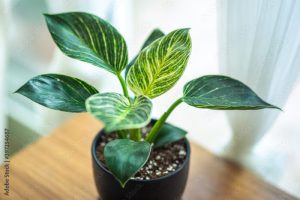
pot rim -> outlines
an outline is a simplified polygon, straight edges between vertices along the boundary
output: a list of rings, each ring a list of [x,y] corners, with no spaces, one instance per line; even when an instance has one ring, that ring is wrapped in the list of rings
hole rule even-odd
[[[171,172],[164,176],[158,178],[147,180],[142,180],[130,179],[129,181],[140,183],[160,181],[160,180],[165,179],[174,175],[183,169],[185,165],[189,162],[190,158],[190,144],[187,138],[185,136],[184,140],[186,148],[186,157],[182,164],[174,171]],[[96,161],[97,165],[101,168],[107,173],[112,175],[114,178],[114,176],[103,164],[98,158],[96,154],[97,143],[98,145],[99,143],[99,142],[101,134],[105,134],[104,131],[104,129],[101,129],[95,137],[92,143],[92,149],[91,147],[92,153],[92,159]]]

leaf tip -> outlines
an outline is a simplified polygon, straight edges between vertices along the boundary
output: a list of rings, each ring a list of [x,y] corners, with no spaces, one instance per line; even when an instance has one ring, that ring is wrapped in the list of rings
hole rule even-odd
[[[276,109],[283,112],[283,108],[282,110],[281,108],[277,106],[271,105],[270,109],[271,108]]]
[[[160,28],[159,29],[158,27],[154,29],[153,32],[162,32]]]
[[[274,105],[267,102],[265,102],[268,106],[264,108],[268,108],[275,109],[280,111],[284,111],[279,107]]]
[[[125,188],[127,181],[123,183],[124,182],[119,181],[120,184],[123,189]]]
[[[189,32],[191,28],[187,27],[188,28],[181,28],[174,31],[175,32],[177,32],[184,35],[189,35]]]
[[[51,24],[51,19],[52,15],[47,13],[43,13],[44,18],[46,22],[46,23],[48,27],[50,22]]]
[[[47,13],[43,13],[44,18],[46,19],[52,16],[52,15]]]
[[[188,27],[186,28],[181,29],[185,32],[188,32],[192,29]]]
[[[13,94],[22,94],[22,90],[23,86],[21,86],[21,87],[14,91]]]
[[[15,94],[18,93],[19,93],[20,88],[18,89],[11,93]]]

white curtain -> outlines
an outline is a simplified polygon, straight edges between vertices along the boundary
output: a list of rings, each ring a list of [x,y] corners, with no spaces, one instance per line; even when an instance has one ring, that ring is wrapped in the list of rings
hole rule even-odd
[[[222,73],[238,79],[250,86],[255,91],[264,99],[269,102],[284,109],[284,105],[290,94],[300,71],[300,0],[218,0],[218,21],[220,68]],[[224,155],[232,159],[242,162],[257,142],[265,135],[275,121],[281,111],[265,109],[258,111],[228,111],[228,117],[232,130],[232,140],[225,150]]]
[[[4,143],[5,123],[5,96],[5,83],[4,79],[5,75],[6,52],[5,45],[6,47],[5,36],[5,27],[6,29],[5,23],[6,25],[5,17],[5,13],[9,11],[6,10],[5,2],[4,1],[0,1],[0,51],[0,101],[0,165],[4,160]]]

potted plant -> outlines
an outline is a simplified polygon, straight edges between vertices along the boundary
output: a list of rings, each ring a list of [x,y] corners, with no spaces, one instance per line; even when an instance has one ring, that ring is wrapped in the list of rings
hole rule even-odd
[[[128,62],[127,46],[123,37],[112,25],[100,18],[91,14],[79,12],[72,12],[45,16],[48,27],[54,41],[65,55],[89,63],[106,70],[117,77],[123,89],[123,94],[111,92],[101,93],[94,87],[80,79],[60,74],[47,74],[36,76],[23,85],[17,92],[40,104],[53,109],[69,112],[88,112],[104,123],[105,127],[95,138],[92,145],[92,154],[95,182],[102,200],[127,199],[160,200],[171,200],[180,199],[184,190],[188,174],[190,154],[190,146],[185,136],[187,132],[166,122],[167,118],[177,106],[183,103],[199,108],[222,110],[250,110],[268,108],[278,108],[260,99],[249,87],[239,81],[222,75],[209,75],[194,79],[185,84],[182,97],[175,100],[162,116],[157,120],[151,119],[152,99],[163,94],[173,87],[183,73],[188,61],[191,50],[191,40],[188,29],[179,29],[166,34],[157,29],[152,32],[137,55],[132,61]],[[128,87],[132,90],[133,95],[129,94]]]

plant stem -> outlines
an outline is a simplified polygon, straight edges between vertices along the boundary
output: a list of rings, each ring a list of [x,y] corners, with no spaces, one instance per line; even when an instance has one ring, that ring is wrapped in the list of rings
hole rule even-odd
[[[126,139],[127,137],[126,131],[125,133],[124,130],[119,130],[121,131],[117,131],[118,137],[121,139]]]
[[[132,102],[129,96],[127,87],[125,81],[121,75],[122,74],[118,73],[117,76],[121,84],[123,90],[124,96],[126,96],[130,102],[131,105],[132,103]]]
[[[145,140],[150,143],[153,143],[155,140],[157,136],[160,129],[163,125],[167,119],[168,117],[171,113],[182,101],[181,97],[180,99],[176,100],[168,109],[160,118],[154,125],[151,130],[147,136]]]
[[[132,131],[131,129],[130,138],[131,139],[135,141],[140,141],[141,139],[141,130],[139,129],[133,129]]]

